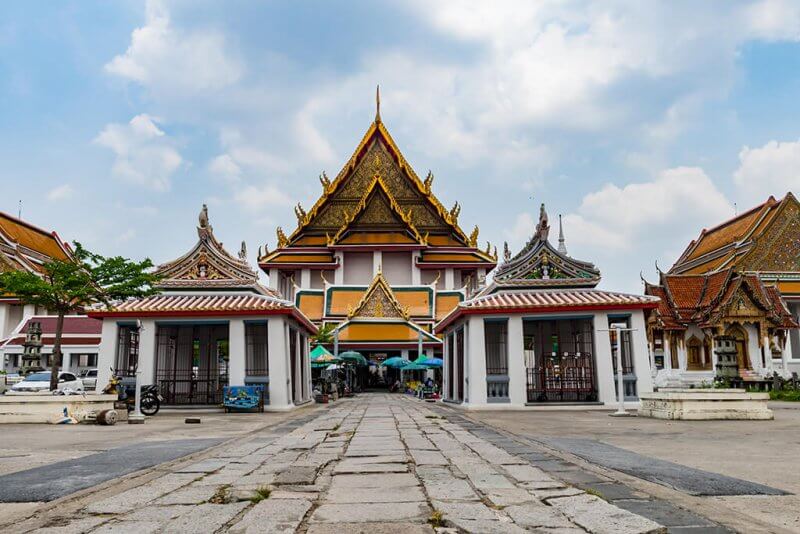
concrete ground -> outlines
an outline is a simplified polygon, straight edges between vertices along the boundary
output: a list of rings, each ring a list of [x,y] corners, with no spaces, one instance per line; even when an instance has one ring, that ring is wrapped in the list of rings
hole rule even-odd
[[[769,403],[775,414],[774,421],[667,421],[643,418],[611,418],[609,412],[592,410],[562,411],[467,412],[469,418],[538,442],[571,458],[570,447],[564,445],[564,438],[588,439],[607,444],[648,457],[762,484],[791,493],[783,496],[749,495],[735,496],[694,496],[624,475],[616,477],[632,486],[688,508],[743,532],[800,532],[800,471],[798,461],[800,457],[800,403]]]
[[[53,502],[13,525],[16,532],[56,533],[77,532],[211,532],[392,533],[475,532],[486,533],[545,532],[567,534],[591,532],[612,534],[666,532],[665,527],[645,515],[631,512],[554,477],[535,465],[553,463],[555,458],[441,408],[401,395],[371,394],[310,410],[289,420],[208,450],[206,455],[159,467],[143,478],[109,486],[105,490]],[[704,519],[687,513],[686,521],[712,529],[705,532],[725,532]],[[658,502],[632,496],[638,501],[659,508]],[[581,476],[580,469],[569,470],[570,477]]]

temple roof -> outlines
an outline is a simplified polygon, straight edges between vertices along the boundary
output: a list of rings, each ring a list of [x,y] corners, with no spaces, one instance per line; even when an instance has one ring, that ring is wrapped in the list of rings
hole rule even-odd
[[[800,252],[796,246],[786,250],[785,243],[790,245],[800,237],[800,205],[790,191],[781,201],[771,196],[763,203],[711,229],[703,229],[698,237],[690,243],[670,270],[669,274],[699,274],[709,272],[723,271],[733,266],[738,266],[740,271],[764,271],[783,272],[800,270],[800,266],[797,257]],[[775,248],[774,238],[779,233],[785,234]],[[775,250],[762,250],[756,253],[759,242],[763,242],[762,249],[769,248]],[[784,258],[787,252],[794,256]],[[779,254],[782,249],[785,255]]]
[[[0,271],[6,269],[25,270],[31,272],[41,272],[41,265],[52,259],[65,260],[70,257],[71,251],[68,245],[61,241],[56,232],[48,232],[22,220],[0,212]]]
[[[258,284],[258,275],[248,264],[246,258],[246,247],[243,241],[238,257],[231,255],[215,237],[208,216],[207,206],[203,205],[199,218],[197,243],[185,254],[177,259],[158,266],[155,272],[161,279],[156,286],[162,290],[221,289],[249,289],[258,293],[273,295],[272,291]]]
[[[99,345],[102,326],[102,322],[96,319],[85,316],[67,315],[64,319],[62,331],[62,345],[70,346],[83,345]],[[22,346],[25,342],[29,324],[33,322],[39,322],[41,329],[42,341],[45,348],[53,345],[56,330],[57,316],[32,316],[19,323],[5,341],[0,340],[0,349],[12,346]]]
[[[288,249],[345,245],[353,246],[400,245],[467,248],[479,254],[478,262],[492,267],[497,259],[491,254],[478,250],[478,227],[468,235],[459,227],[458,218],[461,209],[458,202],[448,211],[431,191],[434,178],[430,172],[423,181],[408,163],[386,128],[378,112],[351,157],[332,181],[323,173],[320,177],[323,193],[308,212],[298,204],[295,209],[298,223],[296,228],[288,237],[281,228],[277,228],[277,248],[266,252],[258,259],[261,265],[281,262],[280,256],[286,254]]]
[[[410,312],[407,307],[402,307],[395,296],[389,284],[384,277],[379,271],[358,304],[348,312],[348,320],[357,317],[380,318],[399,318],[405,320],[409,320]]]
[[[723,321],[729,316],[739,316],[745,312],[751,317],[763,317],[772,327],[797,328],[798,324],[792,317],[783,300],[777,287],[764,284],[758,274],[738,274],[733,267],[719,272],[691,275],[684,275],[661,273],[659,284],[645,283],[645,294],[661,298],[654,317],[657,326],[666,330],[683,330],[691,324],[696,324],[701,327],[711,327]]]
[[[512,259],[506,245],[503,262],[495,271],[492,284],[482,293],[493,292],[504,287],[528,288],[549,287],[594,287],[600,282],[600,272],[592,263],[577,260],[567,255],[563,232],[563,227],[559,223],[560,233],[558,248],[553,247],[548,240],[550,227],[543,203],[540,209],[540,216],[536,231],[523,249]]]

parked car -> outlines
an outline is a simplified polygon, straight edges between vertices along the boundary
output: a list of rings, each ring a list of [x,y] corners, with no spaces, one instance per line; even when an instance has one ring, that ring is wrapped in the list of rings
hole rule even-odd
[[[17,372],[12,373],[8,373],[4,375],[4,379],[5,385],[9,386],[9,387],[21,381],[24,378]]]
[[[12,386],[11,393],[22,392],[35,392],[48,391],[50,386],[51,371],[43,371],[26,376],[23,380]],[[57,389],[62,390],[69,389],[75,391],[83,391],[84,387],[82,381],[77,378],[74,374],[67,372],[60,372]]]
[[[81,372],[80,377],[85,390],[95,390],[96,386],[98,373],[98,369],[86,369]]]

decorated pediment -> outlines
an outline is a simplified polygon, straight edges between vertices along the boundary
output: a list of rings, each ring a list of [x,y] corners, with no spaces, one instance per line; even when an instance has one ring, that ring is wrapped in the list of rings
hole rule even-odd
[[[348,312],[348,320],[355,317],[362,318],[393,318],[409,320],[410,315],[410,311],[402,306],[397,300],[391,288],[383,275],[379,272],[367,290],[359,303]]]
[[[800,205],[793,195],[787,195],[782,206],[763,233],[756,237],[754,245],[750,250],[739,262],[740,269],[746,271],[771,272],[800,272]]]
[[[380,176],[375,176],[372,182],[352,213],[345,211],[344,223],[336,233],[329,239],[328,245],[339,244],[346,235],[356,232],[378,232],[382,235],[389,233],[403,233],[415,243],[423,245],[427,242],[414,225],[412,221],[412,209],[403,210],[388,190],[386,183]]]
[[[257,274],[249,265],[246,260],[246,248],[243,242],[238,257],[233,256],[225,250],[222,244],[216,240],[212,227],[209,223],[207,209],[204,205],[199,217],[199,224],[197,228],[199,239],[193,248],[187,253],[181,257],[158,267],[156,273],[162,280],[158,283],[162,287],[168,287],[172,285],[202,285],[204,282],[218,286],[227,283],[237,286],[257,283]]]
[[[539,285],[571,287],[595,287],[600,280],[600,272],[593,264],[575,259],[567,255],[563,235],[563,228],[560,227],[559,248],[553,247],[549,241],[550,226],[543,204],[540,211],[540,219],[534,235],[520,252],[512,258],[506,246],[504,263],[498,267],[494,275],[494,282],[500,285]]]

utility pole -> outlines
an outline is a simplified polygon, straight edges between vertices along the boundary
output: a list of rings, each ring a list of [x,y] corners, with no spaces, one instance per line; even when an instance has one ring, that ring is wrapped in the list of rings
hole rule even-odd
[[[624,417],[635,416],[635,414],[628,413],[625,409],[624,404],[624,383],[622,363],[622,352],[621,348],[622,340],[621,334],[624,332],[634,332],[637,330],[629,327],[625,323],[611,323],[609,330],[600,330],[609,332],[609,341],[612,342],[612,332],[614,332],[617,341],[616,345],[611,345],[614,349],[617,369],[617,393],[618,407],[617,411],[609,415],[613,417]]]

